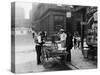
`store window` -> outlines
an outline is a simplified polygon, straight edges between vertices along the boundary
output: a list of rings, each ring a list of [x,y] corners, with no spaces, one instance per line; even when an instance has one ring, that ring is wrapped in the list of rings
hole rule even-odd
[[[89,25],[90,25],[88,30],[87,39],[87,44],[89,45],[93,45],[91,46],[95,45],[96,47],[97,43],[97,15],[94,15],[95,13],[92,15],[93,19],[92,22],[90,17]],[[93,24],[90,23],[91,21],[92,23]]]

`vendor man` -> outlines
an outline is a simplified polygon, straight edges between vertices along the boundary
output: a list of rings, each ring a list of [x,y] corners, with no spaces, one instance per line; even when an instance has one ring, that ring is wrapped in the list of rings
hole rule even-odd
[[[60,29],[60,32],[59,30],[60,34],[59,33],[60,38],[61,46],[64,47],[65,47],[67,35],[64,31],[64,29]]]

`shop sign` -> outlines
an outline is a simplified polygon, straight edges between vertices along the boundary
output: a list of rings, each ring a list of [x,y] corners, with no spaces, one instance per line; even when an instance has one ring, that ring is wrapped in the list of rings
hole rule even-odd
[[[89,7],[87,10],[87,14],[89,14],[93,13],[97,11],[97,8],[95,7]]]
[[[71,12],[66,12],[66,17],[69,18],[71,17]]]

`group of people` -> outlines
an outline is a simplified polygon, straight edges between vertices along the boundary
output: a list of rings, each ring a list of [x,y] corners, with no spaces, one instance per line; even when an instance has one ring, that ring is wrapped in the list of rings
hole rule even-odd
[[[74,45],[76,45],[75,42],[76,44],[75,38],[76,36],[73,37],[71,33],[67,32],[66,34],[64,30],[65,29],[60,29],[57,35],[58,37],[59,35],[61,46],[62,47],[66,48],[66,51],[69,53],[66,60],[69,62],[71,62],[71,50],[73,46]],[[36,45],[37,61],[38,66],[41,62],[40,58],[41,56],[41,49],[43,45],[45,42],[47,35],[45,32],[40,32],[35,36],[33,33],[33,38],[35,39]],[[52,41],[51,39],[52,44],[52,48],[55,50],[58,48],[57,45],[56,41],[55,43],[55,38],[56,37],[52,36]],[[73,43],[73,38],[74,40],[74,44]],[[63,58],[63,56],[61,57]],[[63,60],[64,59],[62,59],[62,60]]]
[[[81,44],[80,46],[81,42],[81,39],[78,32],[75,32],[73,37],[73,41],[74,49],[79,48],[80,48]]]
[[[45,42],[46,37],[46,33],[44,32],[40,32],[36,35],[35,36],[33,32],[34,37],[33,37],[35,41],[36,45],[35,50],[36,48],[37,58],[37,64],[38,66],[41,62],[40,58],[41,54],[41,49],[43,45]]]

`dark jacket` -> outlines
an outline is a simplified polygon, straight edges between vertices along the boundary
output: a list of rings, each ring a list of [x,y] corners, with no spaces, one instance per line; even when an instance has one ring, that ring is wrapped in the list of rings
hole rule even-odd
[[[72,39],[73,39],[72,35],[69,33],[67,33],[66,43],[66,47],[69,49],[71,49],[73,47],[73,43]]]

